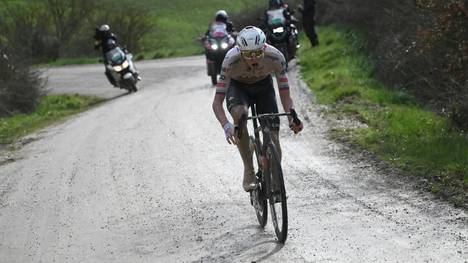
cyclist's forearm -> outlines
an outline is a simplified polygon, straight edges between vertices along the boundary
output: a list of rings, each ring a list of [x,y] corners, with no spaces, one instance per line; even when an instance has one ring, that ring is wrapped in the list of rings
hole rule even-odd
[[[224,95],[222,95],[216,94],[212,105],[213,111],[217,119],[222,127],[228,122],[228,119],[227,118],[223,107]]]
[[[294,108],[294,105],[290,95],[289,89],[287,90],[280,90],[280,97],[283,108],[285,112],[289,112],[291,108]]]

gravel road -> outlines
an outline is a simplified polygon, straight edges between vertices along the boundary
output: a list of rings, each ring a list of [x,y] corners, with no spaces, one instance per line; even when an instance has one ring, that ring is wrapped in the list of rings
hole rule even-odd
[[[304,133],[294,136],[286,127],[282,127],[283,167],[285,175],[290,220],[288,240],[284,246],[277,244],[270,220],[264,230],[259,228],[247,194],[242,190],[241,161],[236,149],[225,142],[224,135],[211,110],[214,89],[206,75],[203,56],[185,58],[136,62],[143,78],[138,92],[130,95],[109,85],[104,77],[102,65],[73,66],[48,69],[49,87],[52,93],[82,93],[106,97],[108,101],[90,110],[30,136],[15,154],[15,161],[7,162],[0,166],[0,262],[468,262],[468,218],[466,213],[415,189],[411,184],[374,165],[364,157],[350,154],[343,146],[328,139],[326,132],[329,122],[320,116],[318,109],[298,77],[296,65],[292,64],[290,75],[293,97],[306,123]]]

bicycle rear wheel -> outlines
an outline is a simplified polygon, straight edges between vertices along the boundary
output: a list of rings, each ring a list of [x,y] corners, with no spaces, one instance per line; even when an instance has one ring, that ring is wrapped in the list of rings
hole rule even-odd
[[[268,173],[265,173],[270,176],[269,178],[269,199],[271,216],[277,238],[280,243],[284,243],[286,241],[288,228],[287,202],[286,198],[286,194],[283,175],[279,155],[274,144],[270,144],[267,149],[267,155],[269,164]]]
[[[260,159],[260,142],[250,135],[250,148],[253,153],[254,157],[253,159],[254,167],[256,174],[258,185],[256,189],[250,192],[251,198],[251,203],[255,210],[258,222],[262,228],[266,226],[268,215],[268,209],[265,188],[266,190],[265,183],[263,176],[263,172],[261,168],[262,167]]]

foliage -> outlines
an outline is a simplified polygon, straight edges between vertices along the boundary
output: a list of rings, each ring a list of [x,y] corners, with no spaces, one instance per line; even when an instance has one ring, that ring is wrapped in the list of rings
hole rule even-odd
[[[352,31],[330,27],[325,27],[318,30],[321,37],[321,46],[311,49],[308,42],[302,39],[303,48],[299,52],[301,69],[303,77],[316,95],[319,102],[333,105],[333,111],[346,114],[364,123],[367,128],[339,129],[334,132],[336,136],[351,143],[370,150],[375,153],[383,159],[413,175],[426,179],[428,188],[439,196],[446,198],[461,206],[468,206],[468,136],[449,129],[449,120],[421,108],[415,98],[403,92],[396,90],[390,90],[373,78],[374,62],[369,61],[368,54],[362,52],[363,36]]]
[[[17,113],[27,113],[33,111],[37,105],[40,98],[44,92],[43,87],[44,82],[39,76],[39,72],[35,71],[30,68],[30,62],[21,57],[21,54],[14,53],[0,46],[0,116],[10,116]]]
[[[450,96],[450,104],[454,105],[451,112],[453,121],[456,126],[468,132],[468,29],[468,2],[460,0],[452,1],[430,0],[416,0],[417,7],[433,11],[435,15],[435,21],[432,27],[428,29],[420,30],[418,34],[417,50],[422,57],[427,58],[426,63],[434,70],[433,74],[437,75],[437,84],[441,86],[445,86]]]
[[[318,2],[318,19],[323,24],[339,23],[366,33],[367,44],[362,46],[369,50],[375,62],[375,74],[383,82],[396,89],[411,92],[417,99],[441,114],[447,114],[452,112],[454,117],[452,123],[465,130],[468,122],[468,93],[467,46],[468,36],[467,31],[468,16],[466,0],[383,0],[379,1],[365,0],[345,1],[332,0]]]
[[[120,38],[132,51],[138,52],[140,41],[144,35],[148,33],[152,26],[149,16],[149,12],[145,5],[121,0],[119,5],[111,0],[94,1],[90,0],[45,0],[12,2],[5,0],[0,0],[0,17],[4,17],[0,22],[0,38],[4,39],[5,45],[19,49],[25,56],[30,58],[36,63],[53,61],[59,58],[88,57],[97,54],[93,49],[93,40],[94,28],[100,24],[106,23],[111,25]]]
[[[30,114],[21,114],[9,117],[0,118],[0,144],[4,144],[12,142],[13,140],[44,127],[74,113],[82,111],[97,103],[99,103],[102,99],[77,95],[55,95],[53,96],[47,96],[43,98],[35,111]]]

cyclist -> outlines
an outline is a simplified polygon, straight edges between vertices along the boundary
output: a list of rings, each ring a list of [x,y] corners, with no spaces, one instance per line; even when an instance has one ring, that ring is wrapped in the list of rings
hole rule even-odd
[[[236,125],[243,114],[247,114],[249,104],[252,100],[256,105],[257,113],[279,113],[271,74],[275,74],[277,80],[281,102],[285,111],[289,112],[294,106],[290,96],[288,80],[286,73],[286,61],[281,52],[272,46],[266,43],[266,37],[262,30],[253,26],[248,26],[238,33],[237,45],[229,51],[224,59],[220,76],[212,106],[214,113],[224,130],[227,142],[237,145],[244,165],[244,172],[243,187],[246,192],[255,189],[255,177],[252,156],[249,147],[249,138],[247,129],[245,124],[241,139],[235,137],[233,124],[228,121],[223,106],[224,97],[226,98],[227,108]],[[281,157],[281,150],[279,142],[279,118],[275,118],[274,123],[273,140]],[[290,117],[289,121],[291,129],[296,133],[300,132],[303,127],[302,123],[295,125]]]

